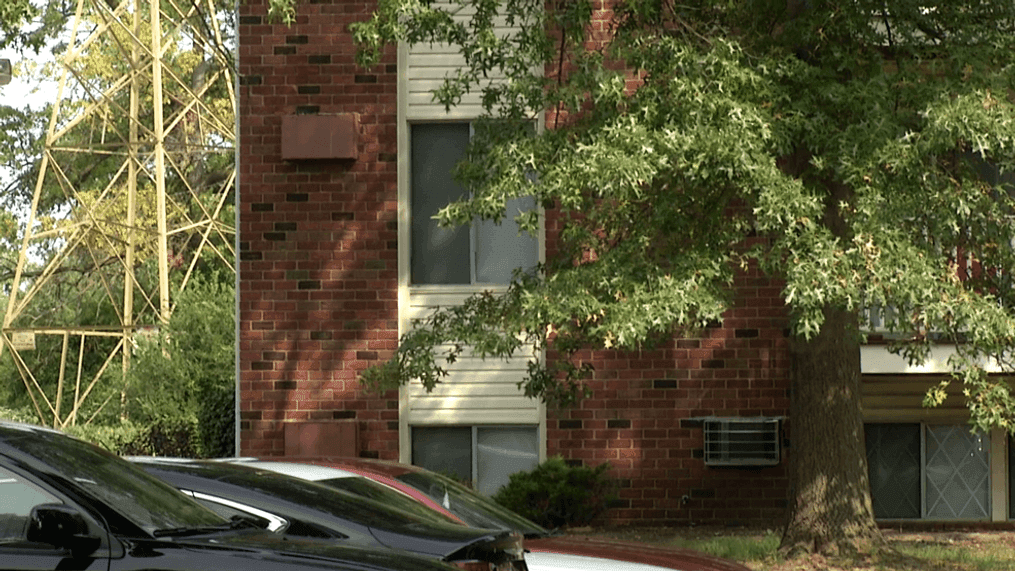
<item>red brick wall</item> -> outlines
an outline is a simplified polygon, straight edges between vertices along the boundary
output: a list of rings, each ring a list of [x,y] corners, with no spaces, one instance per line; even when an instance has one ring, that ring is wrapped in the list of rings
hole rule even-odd
[[[359,423],[360,450],[368,456],[398,458],[397,394],[364,395],[356,380],[357,372],[391,354],[397,343],[396,61],[393,50],[376,70],[357,69],[346,25],[367,15],[373,3],[341,0],[301,2],[295,27],[266,24],[265,0],[246,0],[240,4],[240,243],[239,262],[241,454],[280,455],[283,451],[283,422],[340,419]],[[787,486],[784,465],[761,469],[706,468],[701,457],[702,429],[691,418],[706,416],[782,416],[788,412],[788,371],[784,311],[778,288],[753,271],[738,278],[737,306],[729,312],[723,326],[648,353],[628,354],[606,351],[585,355],[595,364],[594,396],[571,411],[548,413],[547,453],[593,465],[609,460],[624,485],[611,519],[617,523],[686,522],[770,522],[782,518]],[[353,161],[287,163],[281,160],[280,117],[298,113],[354,113],[358,121],[358,158]]]
[[[283,452],[283,421],[340,420],[359,422],[360,450],[384,458],[397,458],[397,395],[366,396],[356,381],[358,371],[391,354],[397,344],[396,113],[396,62],[393,50],[375,70],[357,68],[347,24],[365,18],[374,4],[354,1],[300,2],[296,25],[267,24],[265,0],[246,0],[239,5],[240,84],[239,273],[241,454],[272,455]],[[284,114],[353,114],[357,117],[358,156],[357,160],[285,162],[281,160],[281,119]]]
[[[695,338],[678,339],[657,350],[629,354],[604,351],[582,355],[594,364],[593,396],[572,410],[547,413],[547,453],[592,466],[609,461],[622,485],[608,519],[614,523],[645,523],[649,522],[775,524],[784,516],[788,486],[785,448],[783,463],[773,467],[732,468],[704,466],[701,417],[716,416],[747,417],[789,415],[789,369],[785,314],[778,286],[753,271],[738,277],[736,306],[727,313],[722,327],[708,328]]]

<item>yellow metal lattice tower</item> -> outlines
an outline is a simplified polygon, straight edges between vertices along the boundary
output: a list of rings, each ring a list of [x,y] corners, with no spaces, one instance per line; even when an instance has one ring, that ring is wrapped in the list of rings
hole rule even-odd
[[[173,292],[185,287],[196,270],[212,263],[234,273],[234,225],[231,220],[235,177],[235,96],[231,14],[211,0],[78,0],[69,42],[60,62],[61,78],[46,138],[30,213],[0,334],[0,354],[9,350],[39,417],[58,427],[87,422],[112,402],[123,399],[135,335],[156,331],[169,317],[174,307]],[[81,308],[95,306],[94,315],[81,315]],[[63,306],[54,308],[53,300],[62,300]]]

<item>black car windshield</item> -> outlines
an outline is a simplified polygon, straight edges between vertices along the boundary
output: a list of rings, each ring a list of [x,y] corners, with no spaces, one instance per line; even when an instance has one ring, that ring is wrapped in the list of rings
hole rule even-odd
[[[55,432],[28,429],[5,431],[3,440],[11,447],[23,453],[27,464],[34,466],[70,493],[81,493],[111,508],[146,532],[154,533],[158,530],[221,526],[228,526],[229,522],[162,482],[136,468],[128,462],[98,447]]]
[[[520,532],[527,538],[542,537],[549,535],[549,531],[535,523],[511,511],[488,498],[446,477],[430,472],[407,472],[395,478],[422,492],[466,523],[473,527],[503,529],[508,529]]]
[[[439,512],[432,510],[409,496],[385,485],[363,477],[342,477],[322,480],[318,481],[328,486],[363,497],[378,501],[390,507],[399,509],[416,515],[425,519],[439,523],[458,523],[457,521]]]

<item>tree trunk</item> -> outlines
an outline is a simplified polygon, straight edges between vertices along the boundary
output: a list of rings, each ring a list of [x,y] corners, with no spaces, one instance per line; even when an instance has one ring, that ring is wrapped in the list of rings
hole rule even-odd
[[[790,556],[808,552],[837,554],[878,551],[887,544],[874,520],[867,467],[862,419],[859,351],[860,347],[856,315],[840,309],[825,309],[825,323],[816,338],[809,340],[795,339],[791,347],[793,363],[789,427],[790,443],[789,463],[791,488],[788,518],[780,550]]]

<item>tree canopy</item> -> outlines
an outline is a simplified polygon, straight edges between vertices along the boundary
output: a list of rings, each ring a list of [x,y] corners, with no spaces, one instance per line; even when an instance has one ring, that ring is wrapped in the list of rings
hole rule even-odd
[[[481,91],[486,113],[457,176],[470,191],[469,198],[448,205],[438,216],[444,224],[466,224],[475,218],[502,219],[507,199],[530,195],[559,225],[558,245],[535,275],[518,274],[505,295],[480,294],[460,307],[443,309],[404,335],[393,359],[362,374],[366,383],[391,387],[414,378],[433,388],[465,347],[488,357],[505,357],[532,345],[564,357],[533,363],[522,385],[527,394],[566,404],[578,398],[592,369],[573,357],[586,348],[639,349],[722,318],[731,305],[734,276],[750,265],[779,280],[790,316],[795,372],[792,410],[794,495],[784,548],[821,550],[878,541],[867,490],[859,407],[859,347],[864,331],[878,321],[894,341],[892,348],[919,363],[937,342],[955,343],[954,375],[963,381],[974,426],[1015,428],[1015,406],[1004,378],[988,374],[990,363],[1010,371],[1015,335],[1015,294],[1008,269],[1015,266],[1015,105],[1015,4],[1005,0],[970,3],[930,0],[832,2],[827,0],[671,1],[380,0],[370,20],[353,27],[362,65],[372,65],[391,42],[458,45],[466,65],[434,93],[450,108],[467,92]],[[841,427],[844,445],[808,440],[809,426],[846,418]],[[536,231],[540,212],[524,212],[516,218],[527,231]],[[547,128],[533,137],[526,125],[544,113]],[[828,453],[855,468],[837,477]],[[940,389],[927,395],[931,405],[943,395]]]
[[[851,3],[711,2],[675,4],[646,1],[617,2],[605,39],[587,50],[594,4],[568,1],[541,11],[542,2],[473,1],[475,16],[456,19],[457,3],[382,2],[372,20],[355,29],[367,66],[384,43],[437,41],[461,44],[468,66],[435,94],[450,107],[488,75],[507,75],[511,81],[480,87],[493,129],[481,129],[459,174],[471,191],[471,199],[449,205],[440,215],[445,224],[465,224],[474,217],[501,218],[508,198],[533,195],[568,220],[559,253],[544,266],[540,278],[521,276],[507,295],[457,312],[497,326],[455,333],[486,337],[491,354],[518,348],[516,334],[563,349],[593,346],[635,349],[679,328],[716,321],[729,306],[731,281],[739,265],[754,262],[784,281],[795,333],[810,338],[822,327],[825,307],[837,306],[864,316],[864,308],[900,308],[874,315],[891,331],[903,333],[899,347],[918,360],[938,338],[963,339],[963,364],[974,370],[984,356],[1005,360],[1013,335],[1008,267],[1012,265],[1012,176],[1015,136],[1011,98],[1014,8],[1005,2],[960,6],[946,2]],[[431,369],[428,341],[405,344],[386,372],[399,380]],[[535,138],[522,125],[543,110],[562,118]],[[492,27],[499,17],[515,23],[517,33],[498,38]],[[1009,426],[1008,416],[991,416],[987,406],[977,420]],[[518,217],[524,228],[536,230],[535,212]],[[504,129],[504,120],[516,121],[518,129]],[[406,340],[432,334],[420,329]]]
[[[8,48],[22,54],[27,50],[38,54],[44,51],[48,44],[64,30],[67,20],[73,12],[75,3],[71,0],[52,0],[43,2],[30,0],[7,0],[0,5],[0,49]]]

